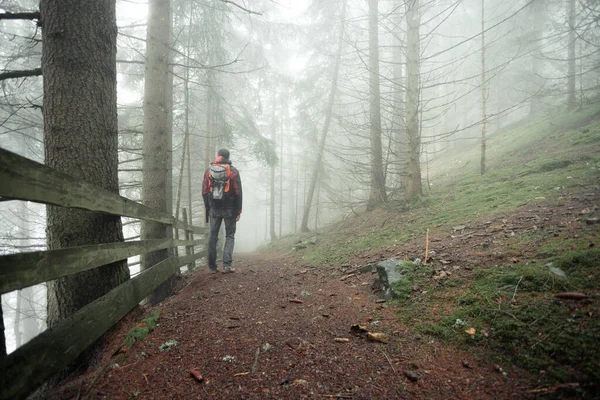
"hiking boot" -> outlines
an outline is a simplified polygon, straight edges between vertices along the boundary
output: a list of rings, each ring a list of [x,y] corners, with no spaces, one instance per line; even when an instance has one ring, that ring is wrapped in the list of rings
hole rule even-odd
[[[210,269],[210,273],[212,274],[216,274],[218,271],[216,268],[214,269]]]
[[[224,267],[223,269],[223,273],[231,273],[235,272],[235,268],[231,267]]]

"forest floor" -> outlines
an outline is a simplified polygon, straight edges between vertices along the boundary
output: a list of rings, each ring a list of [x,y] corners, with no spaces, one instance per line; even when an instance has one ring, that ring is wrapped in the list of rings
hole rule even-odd
[[[383,302],[377,288],[377,274],[359,273],[358,268],[388,257],[414,258],[423,252],[424,240],[412,240],[399,249],[395,246],[356,255],[349,263],[312,266],[293,253],[287,256],[265,253],[239,256],[235,264],[237,273],[211,275],[206,268],[184,276],[181,290],[158,307],[135,310],[107,335],[104,356],[96,367],[69,379],[51,395],[52,399],[280,399],[284,398],[343,399],[489,399],[532,398],[547,394],[559,397],[582,396],[577,382],[546,381],[500,357],[494,347],[468,342],[485,340],[478,327],[477,337],[464,332],[468,326],[455,330],[465,341],[448,341],[422,329],[423,320],[452,315],[455,300],[466,293],[477,278],[476,269],[540,260],[540,245],[516,246],[514,239],[536,231],[567,245],[570,238],[582,239],[590,249],[598,244],[598,225],[585,223],[584,219],[598,212],[600,189],[587,187],[555,201],[524,206],[491,219],[474,219],[458,233],[453,229],[430,234],[431,269],[417,270],[423,277],[410,291],[411,302]],[[570,313],[582,312],[598,320],[600,309],[597,290],[589,293],[588,301],[560,300],[553,297],[555,287],[542,296],[545,301]],[[156,309],[162,310],[158,326],[142,340],[116,355],[128,331]],[[519,283],[510,289],[511,307],[517,309],[528,287],[522,275]],[[370,340],[364,332],[351,332],[356,323],[372,333],[384,333],[384,342]],[[587,279],[597,281],[600,276],[597,266]],[[428,301],[421,301],[429,290],[434,294]],[[597,344],[586,351],[598,353]],[[503,311],[513,317],[518,311]],[[545,336],[538,332],[541,341]]]

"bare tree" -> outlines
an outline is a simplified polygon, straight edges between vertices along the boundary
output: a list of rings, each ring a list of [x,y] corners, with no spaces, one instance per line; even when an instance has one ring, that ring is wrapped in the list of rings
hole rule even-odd
[[[347,1],[344,0],[342,6],[336,55],[333,67],[331,88],[329,93],[325,118],[319,141],[319,146],[317,150],[317,156],[312,173],[311,179],[304,210],[301,225],[301,232],[309,232],[308,223],[312,204],[315,190],[320,172],[323,167],[323,155],[325,150],[325,146],[332,118],[334,105],[338,82],[344,36]]]
[[[480,174],[483,175],[486,170],[486,139],[487,117],[486,103],[487,99],[486,86],[487,86],[486,77],[485,48],[485,0],[482,0],[481,5],[481,80],[482,102],[482,115],[481,146],[480,169]]]
[[[171,201],[172,145],[171,111],[172,107],[172,83],[169,72],[171,16],[171,0],[156,0],[149,3],[149,9],[146,46],[145,82],[144,89],[144,126],[142,200],[145,205],[164,212],[172,213]],[[171,237],[172,233],[167,225],[161,223],[149,221],[143,221],[141,227],[141,239],[155,239]],[[148,269],[169,256],[169,249],[163,249],[146,254],[142,259],[142,269]],[[172,280],[168,280],[158,287],[150,298],[151,304],[156,304],[172,293]]]
[[[419,0],[407,0],[407,29],[406,62],[407,67],[406,76],[406,128],[408,143],[407,159],[405,175],[405,188],[407,200],[422,194],[422,189],[420,159],[421,145],[420,140],[419,117],[420,93],[419,85],[420,75],[420,44],[419,29],[420,23]]]
[[[577,107],[576,76],[576,44],[577,40],[576,33],[576,7],[575,0],[569,0],[568,11],[568,27],[569,31],[568,36],[568,65],[567,88],[567,107],[569,110],[573,110]]]
[[[379,67],[378,12],[378,0],[369,0],[369,73],[370,95],[370,156],[371,179],[370,194],[366,209],[371,210],[381,204],[387,203],[387,198],[383,168],[381,134],[381,101],[379,75]]]

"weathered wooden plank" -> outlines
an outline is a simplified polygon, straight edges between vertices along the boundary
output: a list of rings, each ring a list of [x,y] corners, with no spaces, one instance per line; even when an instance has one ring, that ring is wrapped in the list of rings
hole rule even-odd
[[[206,228],[196,227],[188,227],[187,223],[176,219],[170,215],[148,207],[86,182],[77,179],[4,149],[0,148],[0,196],[4,199],[13,199],[26,200],[41,203],[76,208],[105,213],[160,222],[182,229],[195,229],[204,232]]]
[[[0,400],[23,399],[54,374],[64,368],[91,344],[116,323],[159,285],[172,275],[180,267],[205,255],[206,250],[193,255],[177,258],[172,257],[159,263],[132,279],[124,283],[80,310],[54,327],[44,332],[14,352],[0,360]]]
[[[204,242],[200,240],[195,241],[164,239],[91,245],[46,251],[41,251],[0,256],[0,294],[70,275],[95,268],[137,255],[169,247],[199,245]]]

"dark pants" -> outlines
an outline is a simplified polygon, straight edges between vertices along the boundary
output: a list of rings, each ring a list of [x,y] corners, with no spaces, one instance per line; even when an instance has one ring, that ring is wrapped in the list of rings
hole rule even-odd
[[[219,232],[223,219],[225,222],[226,238],[223,253],[223,266],[226,268],[231,267],[232,261],[232,256],[235,240],[236,222],[233,210],[222,210],[224,211],[210,209],[210,231],[208,247],[208,265],[211,270],[217,270],[217,245]]]

